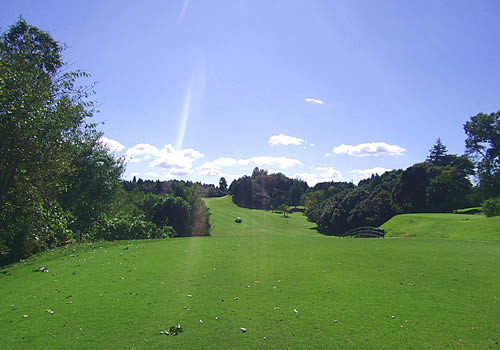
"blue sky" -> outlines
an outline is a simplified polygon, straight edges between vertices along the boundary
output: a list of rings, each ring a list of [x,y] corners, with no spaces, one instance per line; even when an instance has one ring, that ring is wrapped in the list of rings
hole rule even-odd
[[[3,0],[0,5],[0,26],[3,32],[21,15],[30,23],[50,32],[54,38],[68,46],[64,56],[71,70],[86,70],[97,84],[95,97],[100,111],[93,119],[98,122],[107,142],[117,155],[127,158],[125,178],[178,179],[217,183],[222,175],[229,180],[251,172],[255,166],[306,180],[311,185],[319,181],[339,180],[354,181],[388,169],[405,168],[426,158],[428,151],[439,136],[451,153],[463,154],[465,137],[463,124],[479,112],[491,113],[500,109],[500,1],[281,1],[229,1],[176,0],[164,1],[41,1]]]

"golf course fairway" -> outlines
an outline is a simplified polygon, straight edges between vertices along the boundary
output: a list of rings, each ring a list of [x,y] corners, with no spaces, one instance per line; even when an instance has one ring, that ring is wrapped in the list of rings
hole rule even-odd
[[[359,239],[330,237],[319,234],[300,212],[285,218],[282,213],[239,208],[227,197],[205,199],[211,213],[212,236],[142,241],[103,242],[75,244],[53,250],[0,270],[0,336],[3,349],[316,349],[500,349],[500,247],[498,239],[467,239],[465,231],[456,239],[442,239],[441,235],[411,238]],[[178,325],[184,330],[176,336],[161,334]],[[242,223],[234,223],[236,217],[242,217]]]

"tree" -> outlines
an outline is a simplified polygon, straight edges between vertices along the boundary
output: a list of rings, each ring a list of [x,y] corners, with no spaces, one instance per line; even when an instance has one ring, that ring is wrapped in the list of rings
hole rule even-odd
[[[438,138],[435,145],[431,148],[429,152],[430,152],[428,157],[427,158],[427,162],[429,162],[434,165],[442,165],[445,159],[447,153],[447,149],[445,145],[442,144],[440,138]]]
[[[75,210],[63,198],[72,196],[77,201],[86,196],[90,198],[94,189],[99,189],[97,182],[110,179],[89,170],[108,171],[107,166],[115,167],[112,178],[117,181],[121,173],[121,167],[119,163],[105,161],[105,151],[96,144],[100,136],[95,129],[95,125],[86,121],[93,113],[93,102],[88,100],[92,92],[91,87],[76,87],[77,79],[89,76],[84,72],[65,72],[62,54],[63,47],[47,33],[29,24],[21,18],[0,37],[0,264],[8,263],[28,256],[43,249],[61,244],[72,237],[71,226],[75,223],[81,222],[88,213]],[[80,178],[80,173],[93,179]],[[101,209],[93,207],[97,213]]]
[[[227,189],[227,185],[228,187],[226,179],[223,177],[221,177],[219,181],[219,189],[222,193],[226,193],[228,188]]]
[[[288,213],[290,209],[288,205],[284,204],[281,204],[278,209],[279,211],[283,212],[284,217],[288,217]]]
[[[464,124],[464,130],[467,135],[466,144],[466,154],[476,161],[477,170],[480,182],[480,187],[484,197],[487,198],[500,195],[500,111],[495,113],[487,114],[480,113],[470,118],[472,119]]]
[[[294,179],[291,187],[289,193],[289,198],[288,203],[291,205],[296,207],[301,204],[301,199],[304,192],[304,190],[300,183],[300,181],[296,179]]]

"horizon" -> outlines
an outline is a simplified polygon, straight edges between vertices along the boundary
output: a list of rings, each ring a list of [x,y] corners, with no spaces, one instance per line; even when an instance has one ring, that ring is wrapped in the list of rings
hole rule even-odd
[[[153,1],[148,3],[87,1],[61,5],[59,1],[32,2],[7,0],[3,2],[0,27],[3,33],[21,16],[29,23],[49,33],[55,40],[69,46],[63,54],[68,70],[84,70],[93,76],[86,83],[97,82],[95,99],[100,111],[93,119],[104,134],[103,140],[117,156],[127,158],[124,179],[163,180],[175,179],[217,185],[221,176],[228,181],[247,175],[256,167],[306,181],[310,187],[319,182],[336,181],[355,182],[389,170],[403,169],[424,160],[439,137],[451,154],[463,154],[465,147],[464,123],[478,113],[491,113],[499,110],[498,91],[500,49],[496,36],[500,29],[500,3],[485,0],[472,3],[465,1],[402,3],[391,1],[382,3],[314,1],[238,2]]]

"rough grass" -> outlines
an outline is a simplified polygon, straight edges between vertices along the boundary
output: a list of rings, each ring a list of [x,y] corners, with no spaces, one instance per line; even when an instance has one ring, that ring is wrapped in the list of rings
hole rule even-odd
[[[394,217],[381,227],[385,229],[387,237],[411,237],[437,239],[437,238],[461,240],[488,241],[500,242],[500,217],[494,217],[488,218],[483,215],[449,214],[434,214],[409,214],[399,215]]]
[[[475,349],[498,348],[500,330],[499,277],[498,257],[500,253],[500,244],[458,240],[404,239],[341,239],[319,235],[299,212],[286,219],[280,214],[238,208],[227,197],[207,200],[212,213],[212,237],[109,243],[74,246],[49,252],[27,262],[8,267],[0,272],[0,335],[4,349],[165,349],[253,349],[257,348],[284,349],[321,349],[332,348],[355,349],[450,349]],[[177,336],[160,335],[160,331],[178,323],[182,325],[184,332]],[[237,215],[244,219],[240,225],[232,222]],[[32,272],[43,265],[50,272]]]

